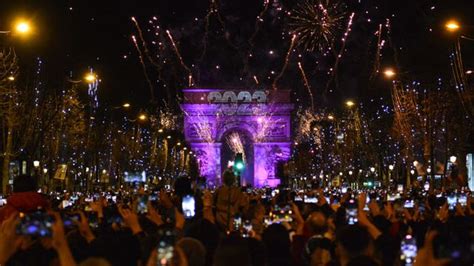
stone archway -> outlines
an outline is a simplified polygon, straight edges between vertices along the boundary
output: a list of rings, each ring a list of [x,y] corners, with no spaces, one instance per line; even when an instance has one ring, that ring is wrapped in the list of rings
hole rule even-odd
[[[279,180],[275,173],[275,167],[279,161],[285,161],[289,159],[291,152],[290,123],[293,106],[290,101],[290,91],[281,91],[205,89],[192,88],[183,90],[184,94],[184,101],[181,107],[185,114],[185,138],[190,144],[197,157],[201,175],[214,184],[220,184],[222,165],[222,153],[223,137],[230,131],[245,131],[253,145],[252,151],[253,160],[247,162],[253,170],[253,180],[249,180],[255,187],[270,186],[275,186],[279,184]]]

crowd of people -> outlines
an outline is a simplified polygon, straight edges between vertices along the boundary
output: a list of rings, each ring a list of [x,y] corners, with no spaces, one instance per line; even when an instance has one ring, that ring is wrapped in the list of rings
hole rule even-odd
[[[136,187],[114,191],[77,192],[58,190],[53,192],[39,191],[34,178],[26,175],[17,177],[14,181],[12,194],[3,196],[7,200],[0,210],[0,265],[157,265],[202,266],[206,265],[225,266],[265,265],[272,266],[297,265],[339,265],[344,266],[369,265],[474,265],[474,201],[468,190],[448,191],[432,189],[393,191],[386,189],[355,190],[336,188],[307,188],[303,190],[291,190],[283,187],[255,189],[239,186],[234,173],[225,171],[222,178],[223,185],[215,190],[208,190],[196,185],[188,177],[179,177],[172,189]]]

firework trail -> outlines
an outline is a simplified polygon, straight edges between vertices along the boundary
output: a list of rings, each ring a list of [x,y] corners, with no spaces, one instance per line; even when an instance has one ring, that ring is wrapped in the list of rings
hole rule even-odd
[[[314,99],[311,88],[309,84],[308,80],[302,65],[301,62],[298,62],[298,66],[300,71],[303,78],[304,84],[308,91],[309,95],[311,99],[311,109],[314,113]]]
[[[245,160],[245,153],[244,146],[240,137],[238,133],[235,132],[227,136],[226,141],[229,146],[234,153],[242,153],[244,162]]]
[[[256,75],[254,75],[253,78],[256,83],[257,86],[259,83],[259,81]]]
[[[381,38],[383,30],[382,25],[383,24],[379,24],[379,28],[377,32],[376,31],[377,39],[377,48],[375,58],[374,68],[373,70],[372,77],[374,77],[380,70],[380,55],[382,47],[382,40]]]
[[[344,52],[346,45],[346,43],[348,36],[352,29],[352,24],[355,13],[354,12],[350,15],[346,30],[342,38],[342,45],[340,50],[336,58],[336,60],[334,66],[331,71],[332,73],[331,77],[327,84],[326,91],[328,90],[331,83],[334,79],[335,75],[336,75],[339,64]]]
[[[272,85],[273,89],[276,90],[277,88],[277,83],[279,80],[283,75],[288,65],[289,59],[295,44],[296,36],[297,35],[293,35],[288,51],[286,55],[284,64],[279,74],[275,79]]]
[[[184,62],[177,46],[169,30],[166,30],[166,32],[171,42],[175,52],[179,60],[181,65],[188,73],[188,78],[189,86],[192,86],[192,73],[188,66],[184,63]]]
[[[243,73],[247,73],[249,70],[248,63],[252,53],[254,46],[254,41],[260,29],[260,26],[263,21],[263,18],[269,7],[270,0],[264,0],[263,4],[264,4],[263,10],[260,12],[256,19],[254,31],[250,38],[248,42],[249,43],[249,47],[247,55],[245,58],[244,63],[244,68],[242,72]],[[255,76],[253,76],[256,81],[258,86],[258,81]]]
[[[140,61],[142,66],[145,78],[149,86],[150,91],[151,101],[154,101],[154,91],[152,83],[149,77],[147,72],[145,63],[143,59],[143,55],[141,50],[138,45],[136,38],[133,34],[132,37],[132,39],[135,46],[138,52],[139,58]]]
[[[151,56],[147,45],[145,40],[143,36],[143,33],[135,17],[131,17],[131,19],[134,24],[136,28],[140,39],[142,43],[143,49],[144,47],[144,52],[150,62],[157,67],[161,67]]]

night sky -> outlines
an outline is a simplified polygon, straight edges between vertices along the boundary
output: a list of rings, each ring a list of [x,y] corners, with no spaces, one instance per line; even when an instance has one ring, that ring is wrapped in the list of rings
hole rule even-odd
[[[36,34],[27,40],[13,40],[21,60],[22,75],[29,75],[35,71],[35,58],[41,57],[44,63],[43,77],[46,86],[64,86],[64,81],[71,71],[76,79],[82,77],[89,65],[96,70],[102,81],[100,85],[100,101],[113,105],[118,105],[126,101],[145,106],[149,99],[149,90],[131,35],[137,35],[137,31],[130,18],[134,15],[144,31],[146,42],[153,42],[153,35],[147,31],[149,20],[155,15],[161,28],[171,30],[186,64],[191,66],[202,51],[202,39],[205,24],[203,19],[208,11],[209,1],[201,0],[161,0],[147,1],[103,0],[2,0],[0,6],[0,29],[6,29],[13,18],[20,16],[31,19],[36,26]],[[378,86],[385,86],[383,82],[369,82],[370,71],[373,67],[374,48],[374,34],[379,23],[390,17],[392,29],[392,41],[398,50],[402,72],[410,73],[410,78],[429,81],[441,77],[449,79],[449,55],[454,38],[443,30],[443,23],[449,18],[456,17],[465,25],[474,25],[474,0],[360,0],[342,1],[347,6],[346,13],[355,12],[355,18],[339,68],[338,79],[339,89],[329,95],[330,101],[337,102],[349,97],[362,98],[377,94]],[[242,81],[239,74],[241,55],[227,44],[228,39],[244,51],[248,48],[247,42],[254,29],[256,16],[262,11],[263,0],[220,0],[219,11],[226,25],[225,31],[218,26],[218,19],[212,18],[210,28],[209,53],[200,64],[200,77],[198,86],[250,87],[252,80],[247,78]],[[255,40],[258,45],[254,52],[258,58],[251,65],[255,71],[265,68],[280,71],[289,43],[289,37],[282,41],[281,26],[285,24],[284,18],[279,22],[277,17],[285,17],[276,11],[267,13],[259,34]],[[318,55],[306,56],[303,63],[315,95],[320,95],[328,78],[322,75],[334,62],[320,59],[318,65],[313,62],[318,60]],[[296,64],[298,60],[298,51],[291,55],[289,66],[281,82],[281,86],[295,91],[295,97],[304,100],[306,93]],[[170,50],[166,53],[175,64],[176,77],[167,81],[173,85],[172,94],[180,87],[186,86],[186,76],[184,71],[178,67],[176,57]],[[466,69],[473,66],[474,42],[462,41]],[[165,98],[161,83],[156,83],[157,74],[148,62],[147,68],[158,99]],[[382,65],[394,65],[393,49],[386,43],[381,61]],[[291,10],[297,0],[275,1],[275,9]],[[474,26],[465,27],[465,35],[474,36]],[[275,50],[274,58],[267,58],[267,52]],[[267,87],[272,83],[270,79],[259,86]],[[335,46],[340,47],[339,38]],[[262,79],[267,75],[260,73]]]

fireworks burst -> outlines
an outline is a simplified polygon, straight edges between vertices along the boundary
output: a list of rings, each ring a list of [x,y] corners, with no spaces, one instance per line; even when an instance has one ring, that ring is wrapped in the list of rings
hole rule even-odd
[[[226,141],[229,146],[234,153],[241,153],[243,156],[244,162],[245,160],[245,155],[244,146],[239,134],[236,132],[235,132],[231,134],[226,138]]]
[[[288,25],[291,33],[297,35],[297,45],[304,47],[307,51],[314,51],[316,50],[323,51],[328,48],[332,47],[339,31],[342,30],[345,16],[344,8],[339,2],[332,0],[321,0],[317,1],[313,0],[304,0],[302,3],[298,4],[294,10],[290,14],[290,20]]]

